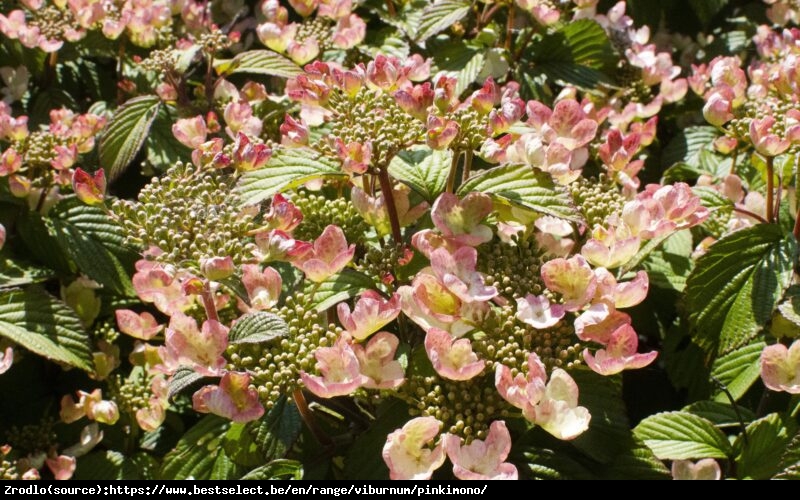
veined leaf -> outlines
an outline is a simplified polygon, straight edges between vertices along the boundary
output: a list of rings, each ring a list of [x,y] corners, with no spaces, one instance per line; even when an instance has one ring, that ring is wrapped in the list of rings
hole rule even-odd
[[[221,443],[224,436],[231,425],[230,421],[215,415],[206,415],[197,424],[186,432],[172,451],[165,455],[160,475],[162,479],[187,479],[191,477],[195,479],[206,479],[210,477],[214,464],[221,449]]]
[[[452,158],[452,152],[448,150],[442,151],[434,151],[427,148],[416,149],[404,151],[395,156],[390,163],[389,172],[393,177],[407,185],[426,200],[431,203],[445,190],[447,178]]]
[[[757,342],[736,349],[716,359],[712,367],[712,375],[725,385],[734,400],[740,399],[760,376],[760,367],[758,361],[763,350],[766,346],[766,342]],[[729,398],[720,390],[713,399],[718,402],[726,402]]]
[[[252,344],[257,344],[269,342],[289,335],[288,326],[284,320],[275,314],[261,311],[242,316],[235,324],[229,332],[229,341],[233,344],[245,343]]]
[[[41,289],[35,286],[20,290],[0,290],[0,337],[5,337],[27,349],[46,358],[88,371],[92,370],[92,359],[88,336],[73,310]]]
[[[706,419],[710,421],[718,427],[738,427],[742,425],[739,419],[741,417],[745,425],[755,419],[755,414],[747,408],[740,406],[736,409],[728,403],[703,400],[691,404],[683,408],[682,411],[691,413]]]
[[[100,163],[106,171],[109,181],[115,180],[134,159],[147,138],[151,126],[158,113],[161,101],[158,96],[140,96],[129,100],[115,111],[99,142],[99,153]]]
[[[456,94],[460,94],[474,82],[483,69],[485,61],[484,51],[471,46],[460,40],[449,40],[433,39],[428,42],[428,48],[433,55],[432,71],[442,72],[457,79]]]
[[[120,295],[135,296],[129,275],[117,256],[130,255],[130,251],[123,245],[124,237],[120,228],[110,220],[102,209],[82,204],[76,197],[68,197],[57,204],[50,213],[53,230],[63,251],[70,256],[82,272],[107,288]]]
[[[726,353],[750,342],[770,318],[777,301],[790,283],[797,245],[793,237],[784,235],[778,225],[760,224],[734,233],[715,243],[706,254],[699,259],[687,282],[687,302],[695,341],[708,352],[718,348],[719,353]]]
[[[285,396],[281,396],[265,416],[257,421],[248,423],[247,428],[263,459],[268,461],[283,458],[295,443],[299,436],[303,426],[302,419],[296,406]]]
[[[289,78],[296,76],[302,73],[302,69],[290,60],[279,54],[270,50],[251,50],[239,54],[231,60],[219,60],[214,63],[214,67],[218,74],[231,74],[240,73],[257,74]]]
[[[491,195],[497,202],[514,205],[575,222],[581,222],[581,216],[574,206],[570,195],[562,186],[556,185],[550,175],[538,169],[523,165],[506,165],[479,172],[459,187],[458,194],[462,196],[473,191],[483,192]]]
[[[779,467],[782,471],[775,475],[773,479],[800,479],[800,432],[797,432],[782,454]]]
[[[198,373],[191,367],[185,366],[180,366],[175,372],[173,376],[169,379],[168,392],[168,399],[172,400],[178,395],[187,391],[199,389],[205,382],[212,383],[214,378],[205,376]]]
[[[679,460],[705,458],[728,458],[732,453],[732,448],[725,435],[709,421],[694,414],[683,412],[667,412],[650,416],[639,423],[634,430],[634,434],[646,444],[660,460]]]
[[[53,271],[49,269],[32,265],[19,260],[5,257],[0,257],[0,288],[5,288],[16,287],[46,281],[54,276]]]
[[[471,7],[470,3],[463,0],[437,0],[424,9],[419,27],[414,37],[417,42],[421,42],[442,31],[450,27],[467,15]]]
[[[351,269],[345,269],[340,273],[332,276],[317,286],[315,283],[309,283],[306,292],[309,293],[315,288],[313,298],[314,308],[320,312],[324,311],[340,302],[353,297],[368,289],[374,288],[375,284],[369,277],[364,274]]]
[[[256,468],[244,475],[241,480],[267,480],[284,478],[289,479],[299,480],[303,478],[303,466],[301,462],[295,460],[283,459],[278,459]]]
[[[307,182],[322,178],[347,178],[347,174],[342,171],[338,163],[320,156],[308,149],[278,149],[264,168],[254,171],[245,173],[239,180],[236,190],[240,197],[241,204],[246,205],[258,203],[284,190],[296,188]]]
[[[736,458],[738,476],[743,479],[767,479],[782,470],[781,464],[781,457],[796,431],[797,425],[790,419],[784,420],[775,412],[749,424],[745,431],[747,442],[741,435],[735,444],[742,449]]]

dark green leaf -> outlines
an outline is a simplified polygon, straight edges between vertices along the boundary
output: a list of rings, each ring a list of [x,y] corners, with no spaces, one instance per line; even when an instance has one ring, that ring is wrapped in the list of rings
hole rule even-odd
[[[147,138],[151,126],[157,115],[161,102],[159,96],[142,96],[130,99],[116,111],[104,131],[99,143],[99,154],[101,166],[105,169],[109,182],[115,180],[134,159]]]
[[[290,479],[299,480],[303,478],[303,464],[295,460],[282,459],[278,459],[252,470],[243,476],[241,479],[246,480],[261,480],[284,479]]]
[[[521,457],[514,461],[521,464],[520,476],[524,478],[547,480],[587,480],[598,479],[592,470],[560,450],[536,447],[525,447],[521,452]]]
[[[693,127],[688,127],[676,135],[667,145],[664,149],[661,156],[661,163],[662,167],[666,168],[682,162],[691,167],[697,168],[699,165],[699,156],[701,151],[711,147],[711,143],[719,136],[719,132],[713,127],[709,126],[695,126]]]
[[[347,174],[342,171],[338,163],[323,157],[308,149],[278,149],[264,168],[254,171],[245,173],[239,180],[236,190],[243,205],[255,204],[267,199],[279,192],[295,188],[310,181],[322,178],[347,178]]]
[[[414,37],[417,42],[421,42],[438,33],[450,27],[467,15],[471,7],[470,3],[463,0],[437,0],[425,8],[422,14],[421,22]]]
[[[177,118],[176,110],[167,104],[159,108],[157,115],[152,125],[146,141],[145,148],[147,162],[155,171],[160,172],[166,170],[180,160],[189,160],[191,150],[177,140],[172,132],[172,125]]]
[[[376,419],[367,431],[357,437],[345,456],[343,478],[351,480],[384,480],[389,478],[389,471],[384,461],[380,459],[382,449],[386,442],[387,436],[396,429],[403,426],[409,419],[408,409],[405,403],[398,400],[389,400],[380,408]]]
[[[395,179],[407,185],[430,203],[435,202],[436,197],[444,191],[453,153],[449,150],[441,151],[434,151],[427,148],[416,149],[404,151],[395,156],[390,163],[389,172]]]
[[[456,93],[460,95],[469,85],[473,83],[482,70],[484,65],[485,59],[483,51],[468,45],[462,40],[437,39],[428,41],[428,47],[433,56],[432,71],[443,72],[457,79]]]
[[[728,4],[728,0],[688,0],[689,4],[697,16],[704,25],[708,26],[717,14],[721,12],[724,7]]]
[[[795,435],[782,454],[779,466],[780,472],[774,476],[774,479],[791,479],[800,480],[800,433],[795,434]]]
[[[241,343],[252,344],[266,343],[289,335],[288,326],[284,320],[275,314],[261,311],[245,315],[240,318],[229,332],[229,340],[231,344],[237,344]]]
[[[238,479],[248,469],[234,462],[228,455],[224,448],[219,452],[213,465],[209,480],[225,480]]]
[[[228,420],[214,415],[207,415],[184,434],[174,449],[165,456],[160,475],[164,479],[186,479],[190,477],[197,479],[209,479],[221,447],[221,441],[232,423]]]
[[[620,452],[630,434],[630,430],[623,400],[621,394],[621,378],[601,376],[589,370],[575,370],[572,375],[580,389],[580,405],[586,407],[592,416],[588,430],[571,443],[588,456],[601,463],[608,463]]]
[[[688,412],[709,420],[718,427],[741,427],[739,419],[740,414],[745,425],[755,418],[754,413],[741,405],[736,409],[728,403],[724,403],[712,401],[698,401],[685,407],[682,411]]]
[[[250,431],[251,423],[232,423],[223,440],[222,444],[224,452],[231,461],[236,464],[248,468],[256,467],[265,461],[260,451],[259,446]]]
[[[303,427],[302,419],[297,408],[286,396],[281,396],[274,405],[259,421],[247,423],[247,429],[258,448],[263,459],[267,461],[283,458],[297,439]]]
[[[668,412],[654,415],[648,417],[638,424],[634,430],[634,434],[646,444],[660,460],[677,460],[707,458],[726,458],[732,454],[731,446],[725,435],[708,420],[687,412]]]
[[[92,358],[88,335],[73,310],[38,287],[34,286],[21,290],[0,290],[0,337],[5,337],[31,351],[44,357],[88,371],[92,370]]]
[[[173,399],[180,394],[191,390],[195,390],[207,383],[211,383],[213,379],[202,375],[196,372],[192,367],[182,366],[177,369],[172,377],[169,381],[168,392],[168,399]]]
[[[726,353],[748,343],[761,329],[771,316],[778,299],[790,283],[796,251],[796,242],[791,236],[785,237],[777,225],[760,224],[734,233],[715,243],[706,254],[699,259],[687,282],[687,303],[695,341],[708,352],[718,347],[721,353]]]
[[[581,216],[574,206],[570,195],[562,186],[556,185],[550,175],[537,169],[523,165],[506,165],[479,172],[459,187],[458,194],[462,196],[473,191],[483,192],[489,194],[499,203],[521,206],[538,212],[576,222],[581,222]]]
[[[24,262],[19,259],[14,259],[6,257],[0,257],[0,288],[18,287],[24,285],[43,282],[55,276],[52,270],[32,265]]]
[[[76,469],[72,479],[81,480],[112,480],[135,479],[142,479],[135,464],[121,453],[116,451],[109,450],[105,451],[96,451],[78,459]]]

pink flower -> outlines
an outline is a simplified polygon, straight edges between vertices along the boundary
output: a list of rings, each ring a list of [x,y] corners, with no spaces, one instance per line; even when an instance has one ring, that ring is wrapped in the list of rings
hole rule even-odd
[[[516,318],[524,323],[539,329],[545,329],[556,325],[565,316],[565,310],[563,306],[559,304],[551,304],[545,295],[536,296],[529,294],[524,298],[516,298],[517,306]]]
[[[74,422],[85,416],[92,420],[112,425],[119,419],[119,412],[116,404],[112,401],[102,400],[102,389],[96,389],[90,393],[82,391],[78,391],[78,399],[77,405],[71,396],[66,395],[62,398],[61,403],[60,417],[63,422],[68,423]]]
[[[232,275],[235,271],[235,264],[231,256],[227,256],[223,257],[214,257],[202,258],[200,262],[200,270],[204,277],[213,281],[220,281]]]
[[[14,148],[7,148],[0,156],[0,176],[7,176],[16,172],[19,171],[22,166],[22,157]]]
[[[76,457],[61,455],[53,458],[48,458],[44,461],[54,476],[55,480],[69,480],[72,476],[76,468]]]
[[[262,121],[253,115],[252,108],[248,102],[244,100],[236,101],[235,100],[228,103],[225,108],[223,113],[225,121],[227,125],[226,132],[231,138],[235,138],[240,131],[249,136],[259,136],[261,132],[263,125]]]
[[[584,349],[583,356],[588,366],[596,373],[606,376],[615,374],[627,369],[637,369],[642,368],[652,363],[658,354],[655,350],[645,354],[637,354],[638,344],[638,336],[631,326],[626,324],[621,326],[611,334],[605,349],[599,349],[593,356],[588,349]]]
[[[426,124],[427,129],[426,136],[427,145],[432,149],[437,150],[441,150],[447,148],[458,135],[460,131],[460,127],[458,123],[452,120],[448,120],[434,115],[429,115]]]
[[[78,167],[74,173],[72,179],[72,184],[73,190],[79,199],[88,205],[95,205],[103,203],[106,187],[106,181],[103,169],[99,169],[92,175]]]
[[[492,200],[488,195],[476,192],[468,193],[461,201],[454,193],[442,193],[434,203],[431,214],[434,225],[439,229],[444,237],[452,240],[459,245],[476,246],[492,240],[492,232],[489,227],[480,223],[492,212]]]
[[[12,347],[9,346],[5,348],[5,350],[0,357],[0,375],[6,372],[11,368],[13,361],[13,356],[14,352]]]
[[[582,341],[593,341],[604,345],[608,343],[611,335],[616,330],[623,325],[629,325],[631,322],[630,316],[615,309],[614,305],[606,302],[598,302],[593,304],[576,319],[574,323],[576,334]]]
[[[295,37],[299,24],[293,23],[282,25],[271,22],[267,22],[257,26],[256,33],[260,41],[265,45],[276,52],[283,53],[287,50],[289,44]]]
[[[375,89],[380,89],[389,92],[395,89],[400,70],[400,63],[395,57],[388,57],[382,54],[378,54],[373,61],[368,62],[366,70],[367,85]]]
[[[446,434],[443,441],[445,450],[450,460],[453,464],[453,472],[456,477],[463,480],[518,480],[518,473],[516,468],[513,464],[505,462],[511,449],[511,439],[509,431],[503,421],[497,420],[491,423],[486,440],[475,439],[468,445],[461,445],[462,438],[453,434]]]
[[[152,303],[162,312],[168,315],[184,311],[190,307],[195,300],[191,297],[184,295],[179,280],[174,278],[170,273],[156,264],[141,259],[136,265],[137,271],[132,278],[132,283],[135,291],[142,301]]]
[[[335,146],[337,155],[342,162],[342,170],[351,175],[362,174],[366,172],[369,167],[372,156],[372,145],[371,141],[367,141],[363,144],[358,142],[351,142],[346,144],[339,138],[335,138]]]
[[[475,270],[477,263],[477,252],[473,247],[464,246],[451,253],[445,248],[437,248],[431,254],[431,263],[433,272],[446,287],[461,300],[465,302],[487,302],[498,295],[496,287],[485,285],[482,274]]]
[[[761,355],[761,378],[767,388],[774,391],[787,392],[791,394],[800,394],[800,340],[795,340],[789,348],[782,344],[774,344],[764,348]]]
[[[352,260],[355,252],[355,245],[348,246],[342,229],[334,225],[329,225],[318,238],[314,241],[313,245],[307,244],[300,248],[296,248],[292,257],[292,263],[306,274],[307,279],[318,283],[339,272]]]
[[[732,102],[733,98],[732,92],[727,88],[723,88],[714,92],[709,96],[703,109],[704,118],[711,124],[719,127],[723,125],[734,118]]]
[[[560,144],[570,151],[586,146],[595,137],[597,129],[597,122],[587,117],[580,104],[573,99],[566,99],[558,102],[555,106],[552,113],[542,131],[546,141],[551,144],[556,143]]]
[[[171,318],[165,336],[165,345],[159,348],[159,354],[163,362],[163,372],[172,373],[181,366],[191,367],[201,374],[210,376],[218,375],[225,366],[227,360],[222,356],[228,344],[228,329],[216,320],[208,320],[203,323],[202,328],[198,329],[196,320],[181,313],[176,313]]]
[[[202,115],[198,115],[192,118],[179,119],[172,127],[173,134],[177,140],[187,147],[194,149],[198,147],[206,141],[208,132],[205,120]]]
[[[412,116],[422,121],[426,121],[429,108],[433,104],[434,92],[429,81],[421,84],[401,89],[395,92],[394,96],[398,106]]]
[[[338,20],[332,38],[332,42],[335,47],[346,50],[355,47],[363,41],[366,31],[366,24],[357,14],[351,14]]]
[[[677,460],[672,463],[671,472],[674,480],[721,480],[721,470],[717,461],[712,458],[707,458],[696,461],[696,463],[688,460]]]
[[[627,202],[623,207],[622,219],[632,234],[644,239],[654,238],[668,234],[675,231],[692,227],[701,223],[709,216],[709,210],[702,206],[701,200],[692,191],[691,187],[684,183],[677,183],[673,185],[662,186],[655,184],[650,184],[631,201]]]
[[[158,324],[154,317],[150,313],[146,312],[138,314],[132,310],[124,309],[117,309],[115,313],[117,324],[120,331],[132,337],[143,340],[150,340],[162,330],[163,326]]]
[[[420,272],[415,277],[411,286],[400,286],[397,291],[400,298],[402,310],[408,317],[426,331],[434,327],[448,331],[456,336],[460,336],[475,328],[466,318],[462,319],[462,315],[468,315],[468,309],[460,300],[442,285],[436,277],[425,272]],[[483,306],[487,305],[484,303],[474,303]]]
[[[363,190],[354,186],[351,191],[351,201],[358,212],[369,224],[373,226],[380,235],[388,235],[392,231],[385,199],[383,192],[374,197],[367,195]],[[427,211],[428,204],[423,202],[411,208],[409,196],[410,189],[404,185],[400,185],[392,187],[392,193],[399,223],[402,228],[413,223]]]
[[[775,118],[768,116],[762,119],[753,119],[750,123],[749,131],[751,140],[757,152],[766,157],[774,157],[786,152],[791,145],[791,141],[787,139],[780,137],[776,134],[772,133],[772,129],[776,122]]]
[[[302,382],[309,391],[322,398],[328,398],[348,395],[352,393],[366,382],[366,377],[361,374],[359,360],[350,343],[349,336],[345,334],[337,340],[333,347],[320,347],[313,353],[317,361],[316,368],[321,375],[316,377],[303,371],[300,372]]]
[[[250,309],[260,311],[267,310],[277,304],[281,293],[282,280],[280,275],[274,268],[267,266],[262,272],[257,264],[246,264],[242,266],[242,282],[247,292],[250,304]]]
[[[264,409],[259,401],[257,389],[250,387],[251,377],[248,373],[228,372],[221,379],[219,386],[206,386],[197,391],[193,396],[193,406],[195,410],[206,413],[212,413],[229,419],[234,422],[241,423],[249,422],[260,418],[264,413]]]
[[[470,340],[466,338],[454,340],[448,332],[437,328],[429,328],[425,338],[425,349],[432,364],[437,373],[446,379],[462,381],[472,379],[481,373],[485,366],[485,362],[479,359],[473,351]]]
[[[594,270],[597,284],[595,296],[595,300],[600,301],[604,301],[614,305],[615,308],[625,308],[634,306],[642,302],[646,298],[649,287],[649,279],[646,271],[639,271],[636,275],[633,280],[622,283],[618,283],[615,277],[606,269],[602,267]]]
[[[299,209],[290,201],[285,198],[282,194],[275,194],[271,202],[269,210],[264,216],[264,220],[266,223],[265,228],[272,230],[277,229],[283,231],[291,231],[297,227],[303,219],[303,215]]]
[[[319,0],[289,0],[289,3],[296,12],[303,17],[307,17],[311,15],[317,8],[319,4]]]
[[[501,363],[497,365],[495,376],[495,384],[501,396],[512,405],[522,410],[524,418],[540,426],[546,431],[559,439],[566,440],[574,439],[587,429],[591,416],[586,408],[578,406],[578,386],[564,370],[557,368],[552,371],[549,383],[544,365],[535,353],[530,353],[528,360],[527,376],[519,374],[514,378],[510,369]]]
[[[442,74],[436,78],[434,85],[434,96],[433,103],[441,114],[445,114],[453,109],[458,103],[458,97],[457,88],[458,82],[456,78]]]
[[[244,133],[239,132],[234,143],[232,155],[233,165],[238,172],[245,172],[259,169],[266,165],[272,155],[272,151],[266,144],[260,143],[253,143]]]
[[[309,130],[306,124],[301,120],[297,121],[287,114],[285,117],[284,123],[280,125],[281,141],[281,145],[288,147],[300,147],[308,145],[309,137]]]
[[[301,65],[308,63],[317,57],[320,53],[320,48],[319,43],[316,37],[311,37],[300,43],[294,40],[290,41],[287,47],[287,54],[296,64]]]
[[[581,250],[581,255],[585,257],[587,261],[593,265],[613,269],[623,265],[631,260],[638,252],[642,242],[638,237],[629,235],[624,228],[616,227],[606,228],[598,225],[592,232],[592,237],[584,245]]]
[[[394,295],[388,300],[384,299],[376,290],[367,290],[360,296],[353,309],[352,314],[346,301],[338,304],[337,311],[340,323],[355,340],[363,341],[373,333],[379,330],[392,321],[400,314],[399,295]]]
[[[418,417],[409,421],[400,429],[394,431],[387,437],[387,441],[383,448],[382,456],[390,471],[390,478],[394,480],[426,480],[431,478],[432,473],[444,463],[445,455],[441,441],[431,448],[435,439],[439,434],[442,423],[434,417]]]
[[[379,332],[371,338],[365,347],[358,344],[351,346],[358,360],[360,373],[364,378],[363,387],[373,389],[393,389],[399,387],[404,381],[404,371],[402,365],[394,359],[399,342],[396,336],[388,332]]]
[[[593,270],[582,256],[577,255],[568,259],[560,258],[549,261],[541,266],[541,274],[547,288],[562,295],[564,302],[565,311],[576,311],[580,309],[591,300],[595,293],[597,284]]]

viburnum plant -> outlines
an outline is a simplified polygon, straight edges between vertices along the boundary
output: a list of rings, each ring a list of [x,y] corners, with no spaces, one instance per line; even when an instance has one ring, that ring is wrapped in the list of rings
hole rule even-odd
[[[0,91],[0,391],[0,477],[7,479],[274,479],[422,479],[613,478],[644,479],[797,478],[800,473],[800,291],[797,280],[800,219],[796,190],[800,129],[800,35],[796,2],[780,0],[628,0],[407,1],[295,0],[288,1],[29,0],[0,3]]]

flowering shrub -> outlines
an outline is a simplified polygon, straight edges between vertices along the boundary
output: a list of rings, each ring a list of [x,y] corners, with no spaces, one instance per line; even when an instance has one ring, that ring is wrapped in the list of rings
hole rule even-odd
[[[296,0],[289,1],[27,0],[2,12],[0,140],[0,478],[129,478],[266,479],[276,478],[411,479],[623,478],[646,479],[797,478],[800,467],[800,289],[796,284],[800,230],[796,188],[800,133],[800,36],[796,1],[519,0],[512,2]]]

